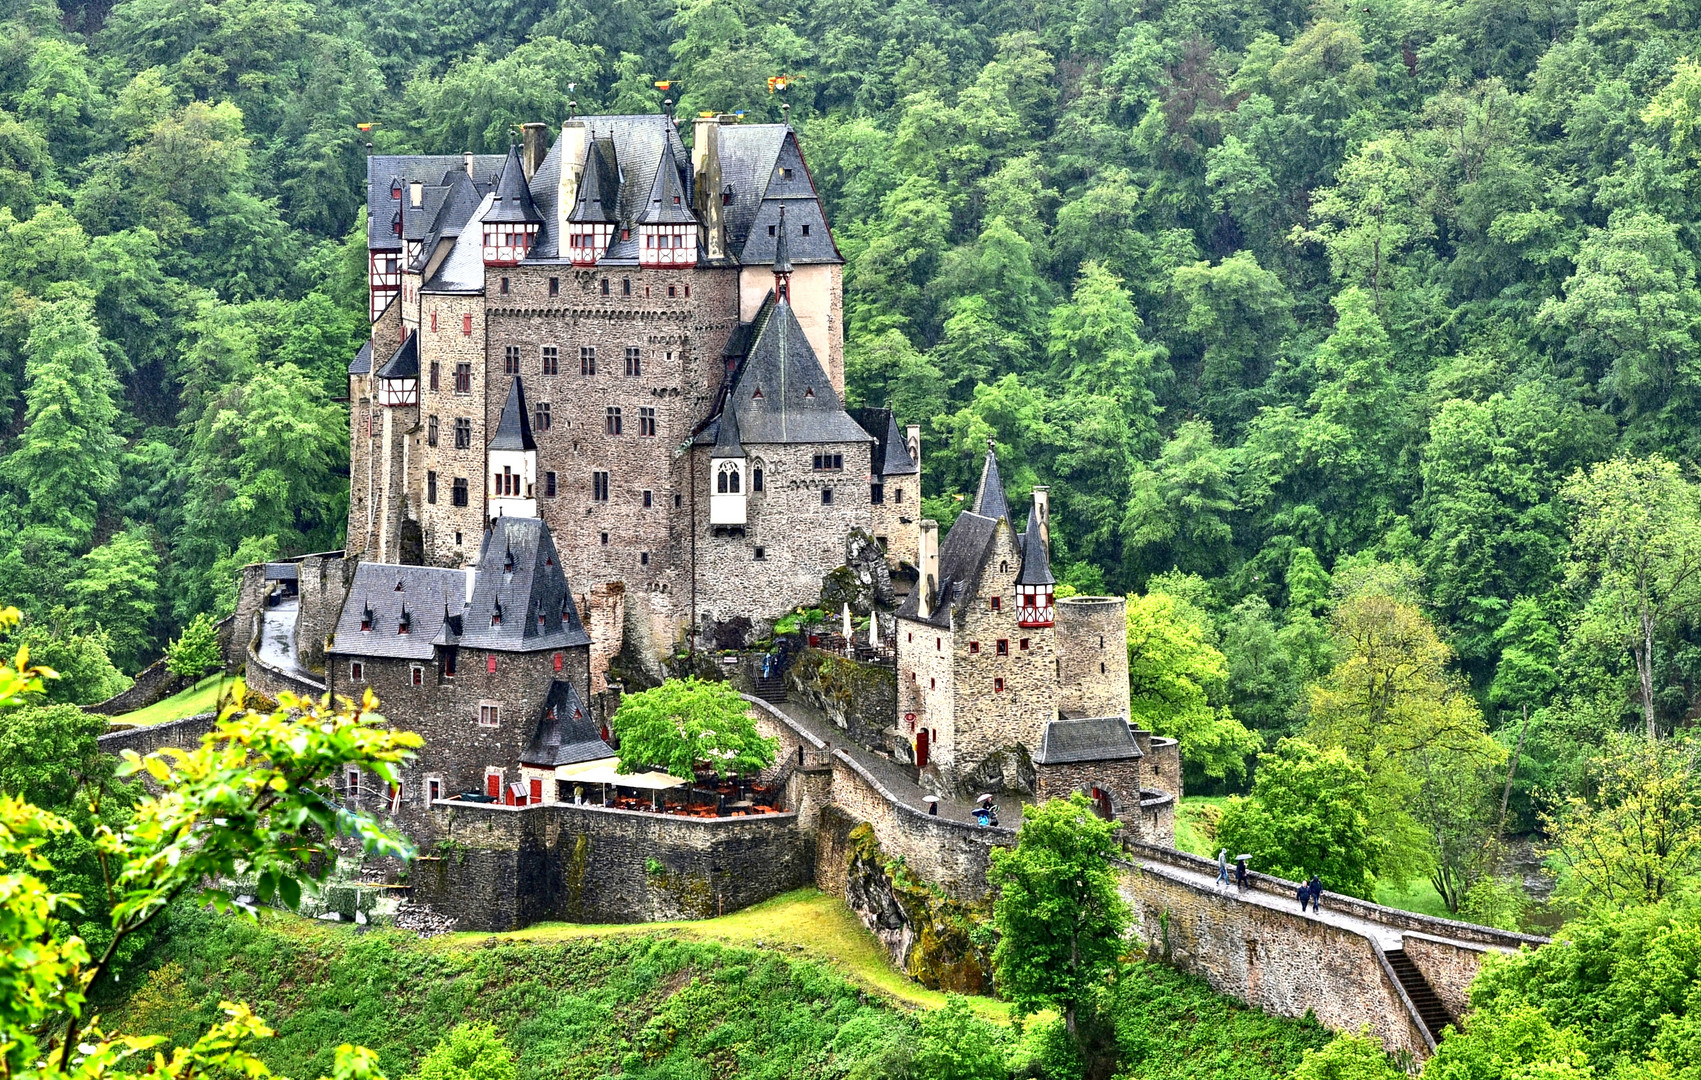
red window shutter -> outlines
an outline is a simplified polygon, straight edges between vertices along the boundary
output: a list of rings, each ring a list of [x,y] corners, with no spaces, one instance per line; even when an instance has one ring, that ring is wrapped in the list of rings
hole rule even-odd
[[[498,668],[497,658],[493,655],[487,657],[487,672],[493,674],[497,672]]]
[[[500,788],[501,780],[498,774],[492,773],[487,775],[486,780],[486,795],[494,797],[500,794]]]
[[[534,778],[530,780],[530,801],[534,804],[542,803],[543,784],[542,780],[538,778]]]
[[[472,333],[473,317],[470,313],[462,316],[462,334],[470,336]]]
[[[553,657],[553,669],[557,673],[562,672],[564,663],[563,654],[556,652]]]

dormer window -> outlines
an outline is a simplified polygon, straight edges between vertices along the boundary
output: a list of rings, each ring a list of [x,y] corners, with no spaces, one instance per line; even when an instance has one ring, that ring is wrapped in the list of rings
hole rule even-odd
[[[491,618],[491,626],[501,625],[503,612],[499,601],[493,607]]]
[[[390,195],[393,200],[400,200],[403,188],[400,177],[392,177],[390,184]]]
[[[407,634],[411,632],[411,614],[404,608],[399,617],[397,632],[399,634]]]
[[[731,205],[733,201],[734,193],[732,186],[729,183],[724,189],[722,193],[722,206]]]
[[[504,572],[511,573],[515,570],[515,558],[510,548],[505,553]]]
[[[374,616],[372,610],[368,607],[363,610],[360,629],[364,632],[370,632],[372,628]]]

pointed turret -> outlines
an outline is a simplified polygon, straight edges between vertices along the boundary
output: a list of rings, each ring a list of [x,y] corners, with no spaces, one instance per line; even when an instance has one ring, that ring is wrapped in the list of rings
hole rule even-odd
[[[695,266],[697,259],[697,222],[670,140],[664,140],[659,163],[647,202],[637,219],[639,235],[639,262],[641,266]]]
[[[1008,518],[1009,512],[1007,496],[999,473],[993,439],[989,439],[983,470],[976,496],[971,511],[989,519]]]
[[[578,185],[577,197],[568,218],[569,254],[575,266],[592,266],[606,253],[618,223],[618,180],[600,143],[592,138],[587,146],[582,175]]]
[[[780,303],[789,303],[789,285],[793,267],[790,258],[786,224],[786,211],[782,203],[779,213],[775,254],[773,266],[775,299]]]
[[[491,206],[483,218],[483,253],[485,265],[500,266],[515,265],[522,261],[536,240],[542,219],[533,202],[519,149],[516,145],[511,148],[493,193]]]
[[[747,522],[747,483],[745,479],[746,457],[740,439],[737,411],[730,400],[721,413],[716,441],[710,455],[710,520],[712,526],[744,526]]]
[[[534,495],[537,465],[537,448],[526,407],[522,378],[517,376],[513,379],[496,431],[488,447],[490,486],[489,499],[490,517],[535,517],[538,509]]]

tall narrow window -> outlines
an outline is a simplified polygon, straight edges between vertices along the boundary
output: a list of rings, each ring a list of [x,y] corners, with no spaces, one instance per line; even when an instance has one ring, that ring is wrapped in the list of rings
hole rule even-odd
[[[469,314],[462,315],[462,332],[464,336],[471,336],[473,328],[473,316]]]
[[[551,405],[547,402],[538,402],[535,409],[536,416],[535,425],[541,431],[549,431],[552,425]]]
[[[559,374],[559,347],[552,345],[547,345],[541,347],[541,373],[547,376]]]
[[[593,471],[593,501],[608,502],[609,494],[609,473],[605,471]]]
[[[471,394],[471,384],[472,378],[470,362],[461,362],[456,364],[454,380],[454,391],[459,394]]]
[[[545,497],[554,498],[557,494],[557,474],[553,471],[547,471],[545,474]]]
[[[512,376],[520,374],[520,347],[516,345],[507,345],[504,351],[504,374]]]
[[[435,360],[430,362],[429,367],[429,389],[432,391],[440,391],[440,362]]]
[[[641,375],[641,348],[636,346],[628,346],[625,351],[625,373],[627,377],[637,377]]]
[[[439,444],[439,418],[435,415],[428,416],[427,435],[428,446],[435,447]]]
[[[642,493],[642,504],[644,508],[651,508],[653,505],[653,494],[652,490],[646,489]]]
[[[548,295],[553,297],[559,295],[559,277],[548,277]]]
[[[468,483],[465,478],[454,478],[452,489],[452,505],[459,507],[465,507],[469,505],[469,492]]]
[[[603,278],[600,283],[600,289],[601,295],[607,296],[610,295],[610,286],[609,279]]]
[[[622,411],[620,407],[607,407],[606,412],[606,433],[610,435],[622,435]]]
[[[472,442],[472,427],[471,420],[467,418],[457,418],[454,425],[454,449],[470,449]]]
[[[580,350],[581,366],[581,374],[587,376],[594,376],[596,372],[596,352],[594,347],[582,346]]]
[[[508,295],[510,292],[510,278],[501,276],[499,284],[499,291],[501,295]]]
[[[652,407],[639,407],[639,415],[640,427],[639,436],[652,437],[657,434],[656,423],[656,410]]]
[[[427,471],[426,500],[429,504],[435,504],[437,501],[437,475],[435,471]]]
[[[632,293],[631,280],[628,278],[622,278],[622,294],[629,297]]]

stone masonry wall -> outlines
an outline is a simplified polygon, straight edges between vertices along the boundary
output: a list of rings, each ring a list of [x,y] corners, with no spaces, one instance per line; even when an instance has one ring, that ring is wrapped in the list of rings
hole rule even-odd
[[[1232,893],[1215,894],[1171,877],[1163,867],[1127,867],[1121,875],[1120,891],[1134,912],[1135,926],[1150,955],[1204,978],[1216,990],[1278,1015],[1298,1018],[1312,1012],[1323,1025],[1338,1032],[1367,1028],[1391,1051],[1405,1051],[1420,1059],[1430,1051],[1424,1035],[1383,966],[1374,943],[1352,931],[1237,901]]]
[[[1091,799],[1095,788],[1107,794],[1112,818],[1124,824],[1124,834],[1146,838],[1147,828],[1146,816],[1141,808],[1142,762],[1139,758],[1126,760],[1042,765],[1036,767],[1037,782],[1035,796],[1042,801],[1057,798],[1066,798],[1076,791]]]
[[[897,620],[897,717],[899,736],[895,749],[909,752],[912,763],[916,758],[919,732],[926,729],[929,740],[929,762],[943,755],[945,766],[949,766],[955,731],[957,698],[954,675],[955,637],[952,631],[924,623]]]
[[[883,745],[897,713],[897,689],[894,671],[884,666],[859,662],[814,649],[806,649],[787,673],[788,687],[801,698],[821,711],[852,739],[865,745]]]
[[[1491,950],[1487,946],[1451,941],[1427,934],[1408,932],[1403,936],[1403,950],[1423,975],[1442,1004],[1453,1017],[1463,1017],[1469,1006],[1469,989],[1480,968],[1483,959]]]
[[[345,557],[340,551],[305,556],[299,563],[299,606],[295,639],[299,661],[311,670],[322,672],[325,664],[325,644],[336,626],[359,556]]]
[[[443,841],[437,848],[440,860],[414,872],[415,900],[455,919],[460,930],[509,930],[546,918],[588,922],[635,922],[710,917],[739,909],[808,882],[813,859],[793,813],[753,818],[697,819],[567,804],[521,807],[440,802],[433,809]]]
[[[461,568],[476,559],[485,530],[486,512],[485,450],[494,427],[487,423],[490,398],[507,390],[507,381],[491,386],[486,371],[486,316],[483,295],[424,294],[420,298],[420,401],[417,426],[407,435],[411,442],[406,494],[409,510],[420,520],[426,565]],[[457,419],[471,422],[470,446],[456,449],[454,432]],[[456,392],[455,367],[463,363],[470,365],[469,391]],[[463,508],[452,505],[456,479],[466,480],[468,504]],[[431,417],[437,417],[437,445],[430,445]],[[435,502],[431,499],[430,474],[436,474]],[[472,317],[471,334],[463,333],[465,316]],[[397,561],[393,547],[387,561]],[[435,368],[436,388],[431,385]]]
[[[1055,604],[1055,627],[1057,656],[1058,708],[1066,714],[1083,717],[1130,716],[1129,669],[1127,643],[1126,600],[1121,597],[1077,597],[1059,598]]]

